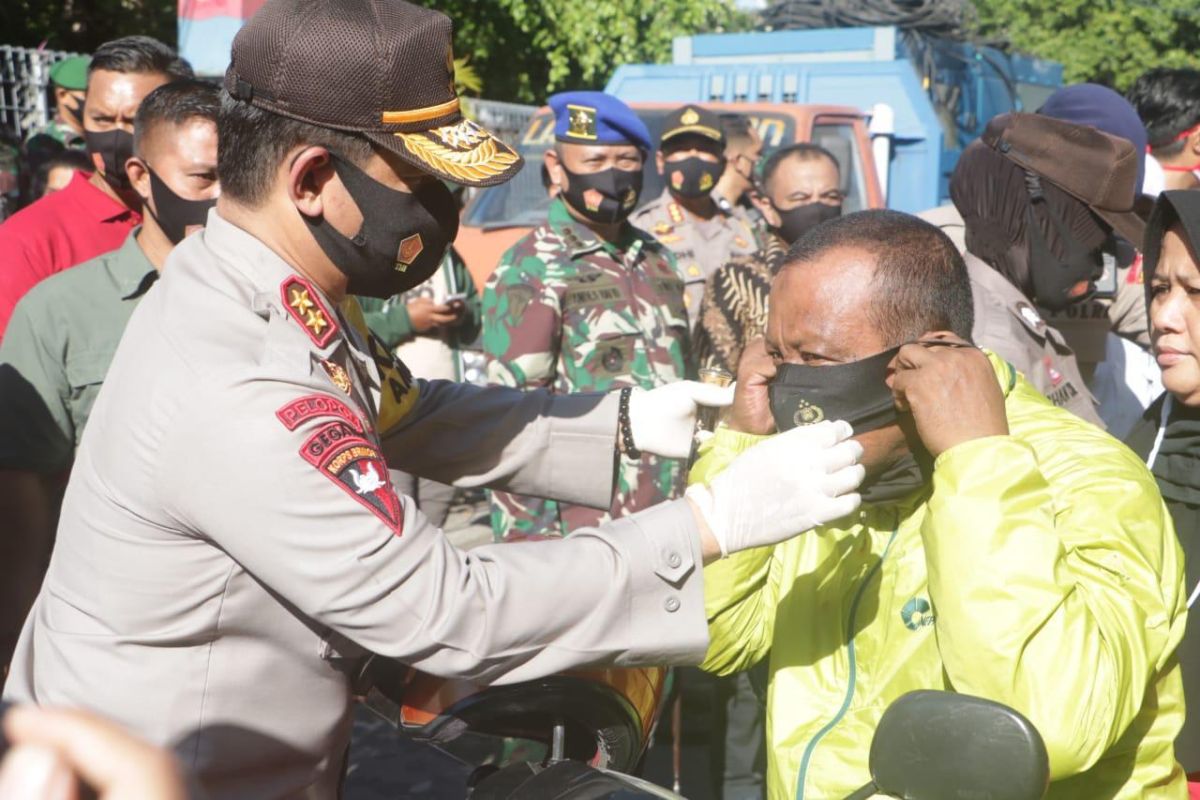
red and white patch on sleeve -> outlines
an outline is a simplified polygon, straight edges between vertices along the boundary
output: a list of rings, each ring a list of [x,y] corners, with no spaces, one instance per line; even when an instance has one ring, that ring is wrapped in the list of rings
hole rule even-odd
[[[403,506],[391,483],[386,463],[375,444],[365,438],[363,421],[346,404],[325,395],[313,394],[291,401],[276,412],[276,416],[288,430],[294,430],[305,421],[322,417],[328,420],[307,437],[299,452],[301,457],[385,523],[397,536],[402,535],[404,519]]]
[[[276,412],[277,417],[289,431],[294,431],[302,424],[314,418],[331,417],[346,420],[362,434],[365,428],[362,418],[345,403],[329,395],[315,393],[303,396],[287,403]]]

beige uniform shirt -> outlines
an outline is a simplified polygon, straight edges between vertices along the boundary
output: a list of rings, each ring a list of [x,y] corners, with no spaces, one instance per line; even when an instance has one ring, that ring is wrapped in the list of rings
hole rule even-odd
[[[685,282],[685,301],[691,326],[694,327],[698,319],[706,281],[716,270],[735,257],[753,254],[758,250],[756,232],[746,216],[721,210],[719,203],[717,212],[712,218],[705,220],[695,217],[672,198],[668,189],[661,196],[637,211],[632,218],[633,224],[655,237],[675,254],[679,271]]]
[[[1075,356],[1061,333],[1047,323],[1022,293],[997,271],[970,253],[964,253],[972,290],[974,310],[973,340],[978,345],[994,352],[1012,364],[1037,389],[1054,403],[1103,428],[1095,403],[1080,372]]]
[[[369,650],[435,674],[511,683],[586,664],[653,664],[700,660],[707,644],[698,534],[684,501],[669,503],[556,542],[494,545],[461,553],[389,484],[388,466],[458,485],[489,485],[603,507],[611,499],[615,398],[478,388],[444,382],[414,382],[378,341],[364,341],[339,310],[262,243],[212,212],[206,229],[175,248],[160,280],[133,315],[84,434],[66,494],[50,569],[19,642],[4,695],[7,700],[92,708],[159,744],[172,746],[213,798],[334,797],[349,738],[351,683]]]
[[[920,213],[919,217],[941,228],[960,250],[967,266],[973,298],[974,316],[972,338],[977,345],[992,351],[1009,362],[1054,403],[1103,428],[1094,400],[1082,376],[1074,353],[1061,333],[1046,322],[1042,315],[1016,287],[985,262],[966,251],[962,217],[954,206],[946,205]]]

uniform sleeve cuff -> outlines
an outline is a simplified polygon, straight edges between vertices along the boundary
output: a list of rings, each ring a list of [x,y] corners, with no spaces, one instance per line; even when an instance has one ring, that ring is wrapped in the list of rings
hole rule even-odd
[[[628,553],[628,562],[637,571],[631,583],[630,629],[632,638],[629,649],[638,664],[697,664],[704,658],[709,642],[705,606],[700,536],[692,511],[684,499],[665,503],[607,524],[605,528],[617,535]]]

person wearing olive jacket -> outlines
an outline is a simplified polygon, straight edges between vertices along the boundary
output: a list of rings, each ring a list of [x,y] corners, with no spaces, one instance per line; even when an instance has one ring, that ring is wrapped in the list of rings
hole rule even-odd
[[[1047,744],[1051,777],[1047,798],[1186,797],[1186,778],[1172,751],[1185,709],[1177,652],[1185,627],[1184,560],[1154,478],[1133,453],[1098,428],[1053,405],[1002,359],[969,345],[972,310],[966,267],[948,238],[928,224],[895,212],[873,210],[831,221],[802,239],[774,280],[765,344],[752,345],[741,363],[737,397],[729,421],[704,446],[687,491],[719,479],[727,462],[771,432],[826,418],[844,419],[853,425],[867,471],[860,511],[782,544],[745,552],[705,569],[710,644],[703,668],[722,674],[738,671],[770,652],[767,710],[768,794],[772,800],[844,797],[868,781],[871,738],[885,708],[914,689],[952,690],[1004,703],[1030,718]]]

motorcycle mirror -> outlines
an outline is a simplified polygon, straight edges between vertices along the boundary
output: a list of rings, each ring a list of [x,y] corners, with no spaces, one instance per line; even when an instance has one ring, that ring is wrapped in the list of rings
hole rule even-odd
[[[1040,734],[1024,716],[1004,705],[972,696],[940,691],[914,691],[899,698],[884,712],[872,740],[869,760],[872,783],[847,798],[857,800],[877,794],[914,800],[987,797],[991,800],[1041,800],[1049,783],[1048,756]]]

